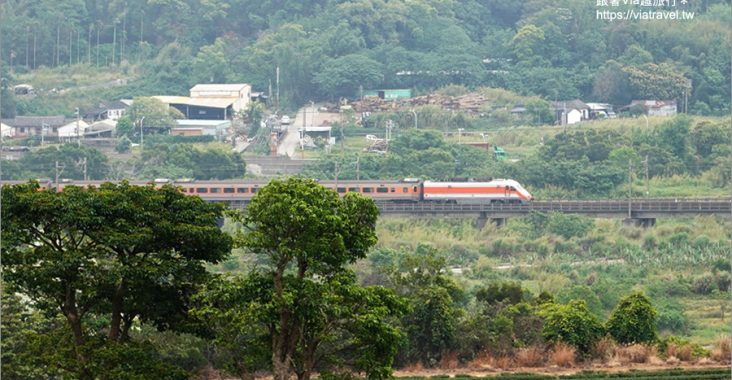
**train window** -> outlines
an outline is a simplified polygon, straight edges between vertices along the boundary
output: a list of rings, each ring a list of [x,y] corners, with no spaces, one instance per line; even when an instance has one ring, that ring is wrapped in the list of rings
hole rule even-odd
[[[259,189],[260,188],[255,188],[257,187],[251,189],[252,194],[253,193],[257,193]]]
[[[234,193],[234,188],[224,188],[223,191],[225,193]]]
[[[407,187],[403,187],[402,192],[404,193],[408,193],[408,189]]]
[[[220,188],[211,188],[210,191],[211,189],[211,193],[218,193],[220,192]]]
[[[196,193],[208,193],[208,188],[196,188]]]
[[[416,194],[417,190],[417,186],[414,186],[413,188],[413,192],[415,192]]]
[[[248,188],[244,188],[241,187],[237,188],[237,193],[248,193]]]
[[[379,193],[388,193],[389,189],[384,187],[380,187],[375,190]]]
[[[351,187],[347,189],[349,190],[347,191],[352,192],[360,192],[360,188],[356,187]]]
[[[363,188],[363,193],[369,193],[373,192],[373,188],[368,187],[364,187],[366,188]]]
[[[344,193],[346,192],[346,188],[344,187],[338,187],[337,190],[338,193]]]
[[[392,187],[391,189],[390,187],[390,192],[393,193],[396,191],[394,187]]]

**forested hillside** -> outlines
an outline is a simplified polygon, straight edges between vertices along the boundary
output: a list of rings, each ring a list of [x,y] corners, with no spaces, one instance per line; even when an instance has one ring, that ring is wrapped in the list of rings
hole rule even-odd
[[[461,1],[427,0],[402,1],[368,0],[249,1],[243,0],[12,0],[2,3],[2,45],[0,49],[6,86],[14,83],[13,78],[34,68],[78,65],[117,67],[134,79],[121,91],[98,90],[97,97],[148,95],[152,93],[184,94],[192,83],[241,81],[253,84],[256,90],[275,93],[278,67],[280,104],[294,106],[312,100],[330,99],[357,94],[360,88],[413,88],[424,92],[449,84],[504,87],[524,95],[539,95],[550,101],[577,98],[623,105],[636,98],[675,99],[691,113],[718,115],[729,113],[730,83],[729,0],[692,1],[682,8],[695,13],[694,21],[669,21],[613,22],[597,19],[596,2],[584,0],[513,0]],[[5,115],[13,113],[12,102],[5,100]],[[34,107],[25,106],[18,113],[34,113]]]

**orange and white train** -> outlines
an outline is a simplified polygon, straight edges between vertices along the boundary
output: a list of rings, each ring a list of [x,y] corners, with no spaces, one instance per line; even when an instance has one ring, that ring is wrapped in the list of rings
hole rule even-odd
[[[318,181],[321,185],[332,189],[341,195],[348,193],[359,193],[376,201],[391,202],[430,202],[472,204],[481,203],[525,203],[533,201],[533,196],[517,181],[510,179],[493,179],[485,181],[423,181],[419,179],[407,178],[402,180]],[[157,179],[151,182],[139,181],[130,181],[131,184],[143,185],[153,183],[157,185],[170,184],[177,187],[185,194],[199,196],[204,199],[214,201],[248,201],[263,187],[267,184],[270,180],[211,180],[203,181],[183,179],[177,180]],[[55,185],[50,181],[40,181],[41,189],[54,188],[61,190],[66,186],[97,186],[106,181],[63,181]]]

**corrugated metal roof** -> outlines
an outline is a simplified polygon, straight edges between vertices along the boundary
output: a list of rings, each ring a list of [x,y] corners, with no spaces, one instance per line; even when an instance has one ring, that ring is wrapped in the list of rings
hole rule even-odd
[[[13,119],[3,119],[1,122],[12,127],[40,127],[44,124],[51,127],[57,127],[63,125],[65,122],[65,117],[62,115],[58,116],[18,116]]]
[[[228,126],[232,123],[228,120],[202,120],[184,119],[180,119],[175,122],[181,127],[215,127],[224,125]]]
[[[179,96],[153,96],[153,98],[157,99],[166,104],[180,104],[194,106],[198,106],[216,108],[226,108],[233,105],[237,99],[235,98],[216,98],[212,97],[200,98],[194,98]]]
[[[250,85],[241,83],[243,84],[198,84],[190,89],[191,92],[196,91],[240,91],[248,87]]]

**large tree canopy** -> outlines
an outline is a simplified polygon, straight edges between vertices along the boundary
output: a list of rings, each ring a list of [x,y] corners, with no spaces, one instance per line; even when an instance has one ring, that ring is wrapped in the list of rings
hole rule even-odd
[[[186,196],[171,186],[161,188],[132,186],[126,183],[116,184],[107,183],[98,188],[67,187],[61,192],[41,191],[35,183],[8,187],[3,190],[3,265],[8,283],[32,299],[40,310],[64,315],[73,339],[70,352],[75,352],[75,376],[79,378],[93,378],[88,353],[83,347],[91,339],[105,333],[109,342],[127,342],[134,321],[149,322],[161,329],[185,327],[189,298],[195,288],[209,277],[203,264],[221,261],[230,251],[233,240],[219,230],[217,223],[222,211],[221,206],[204,203],[200,198]],[[107,317],[93,327],[88,323],[92,315]]]
[[[314,369],[328,370],[327,362],[337,358],[340,366],[346,365],[373,378],[388,378],[401,334],[394,324],[406,305],[391,291],[381,287],[359,287],[354,276],[345,266],[363,257],[376,242],[375,227],[378,211],[373,201],[357,194],[349,194],[341,198],[333,191],[310,180],[291,178],[286,181],[275,180],[261,190],[248,206],[242,222],[249,230],[240,237],[241,246],[259,256],[262,266],[245,277],[217,284],[205,297],[200,311],[211,321],[217,330],[244,340],[249,348],[260,347],[271,354],[271,366],[275,380],[286,380],[294,371],[300,379],[308,379]],[[247,353],[249,360],[240,360],[236,367],[241,371],[250,371],[256,367],[258,349]]]

